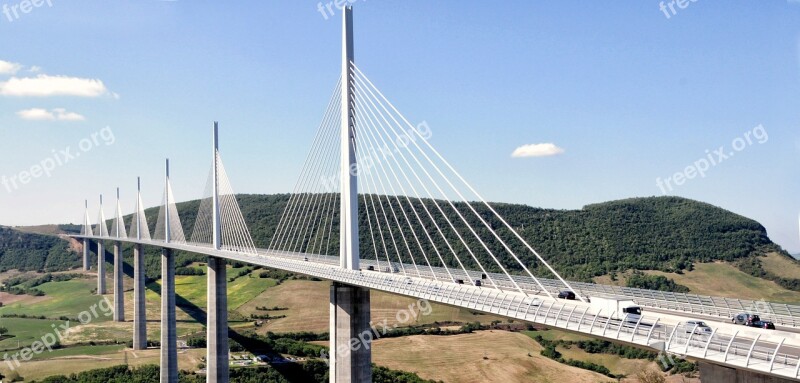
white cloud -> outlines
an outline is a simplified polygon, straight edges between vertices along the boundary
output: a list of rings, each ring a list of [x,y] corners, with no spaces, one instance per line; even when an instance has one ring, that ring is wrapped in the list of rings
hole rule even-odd
[[[37,73],[41,71],[42,69],[41,67],[37,66],[31,66],[28,70],[28,72]]]
[[[45,109],[37,108],[31,108],[33,109],[21,110],[16,113],[21,119],[28,120],[54,120],[55,116],[50,112]]]
[[[0,60],[0,74],[9,74],[13,75],[14,74],[22,68],[22,65],[17,63],[8,62],[6,61]]]
[[[104,95],[109,92],[101,80],[62,76],[53,76],[41,74],[35,77],[20,78],[14,77],[4,82],[0,82],[0,95],[25,97],[23,96],[36,97],[61,96],[96,97]]]
[[[552,156],[560,154],[565,150],[552,143],[540,143],[538,144],[531,144],[523,145],[517,148],[512,152],[511,156],[516,158],[529,157],[537,157]]]
[[[81,121],[85,120],[85,117],[79,114],[74,112],[69,112],[65,110],[67,109],[61,108],[57,108],[52,110],[55,114],[57,119],[61,121]]]
[[[21,119],[36,121],[82,121],[86,118],[78,113],[70,112],[63,108],[56,108],[49,111],[42,108],[32,108],[30,109],[18,111],[17,114]]]

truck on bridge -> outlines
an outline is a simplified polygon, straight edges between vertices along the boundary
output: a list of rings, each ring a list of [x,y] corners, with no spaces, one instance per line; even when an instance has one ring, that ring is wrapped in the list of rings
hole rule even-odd
[[[627,322],[637,322],[641,319],[642,309],[634,301],[627,297],[622,297],[617,296],[613,297],[590,297],[590,303],[591,307],[600,310],[600,315],[609,318],[619,320],[624,320]]]

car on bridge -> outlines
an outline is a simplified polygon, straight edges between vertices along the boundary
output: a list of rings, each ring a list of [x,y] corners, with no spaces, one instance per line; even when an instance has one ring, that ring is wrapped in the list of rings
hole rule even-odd
[[[685,323],[682,327],[686,334],[693,334],[697,335],[710,336],[713,331],[705,322],[698,320],[690,320],[685,322]]]
[[[569,290],[563,290],[559,292],[558,297],[560,299],[575,300],[576,296],[574,292]]]
[[[732,323],[742,325],[753,327],[752,323],[760,321],[760,317],[756,314],[744,313],[740,313],[732,318]]]
[[[754,327],[768,329],[775,329],[774,322],[762,320],[757,314],[744,313],[740,313],[733,317],[732,320],[733,323],[743,325],[750,327]]]
[[[760,320],[758,321],[754,321],[751,325],[752,327],[756,327],[761,328],[774,330],[775,326],[773,322],[769,321],[766,321]]]

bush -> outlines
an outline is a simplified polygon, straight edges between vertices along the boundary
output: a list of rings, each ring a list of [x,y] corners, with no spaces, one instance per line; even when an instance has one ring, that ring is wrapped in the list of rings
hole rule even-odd
[[[683,293],[687,293],[690,291],[688,287],[678,284],[674,280],[658,275],[648,275],[636,270],[631,277],[629,277],[626,283],[627,287],[663,291]]]

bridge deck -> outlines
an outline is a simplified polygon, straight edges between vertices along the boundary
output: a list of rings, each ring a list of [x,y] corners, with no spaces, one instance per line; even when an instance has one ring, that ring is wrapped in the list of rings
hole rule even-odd
[[[320,278],[427,300],[580,333],[603,339],[626,343],[658,351],[664,351],[684,357],[785,378],[800,378],[800,335],[779,331],[766,331],[740,326],[735,328],[719,324],[710,336],[692,335],[690,330],[679,324],[681,318],[692,319],[686,312],[676,311],[669,314],[656,316],[644,315],[640,321],[634,323],[606,318],[601,312],[595,312],[588,304],[577,301],[555,300],[545,296],[535,295],[537,286],[522,279],[527,295],[510,289],[510,284],[499,289],[454,283],[442,277],[436,269],[409,276],[391,272],[348,270],[339,267],[335,257],[259,250],[257,254],[214,249],[210,246],[178,243],[166,243],[162,241],[75,235],[74,238],[135,243],[196,253],[299,273]]]

